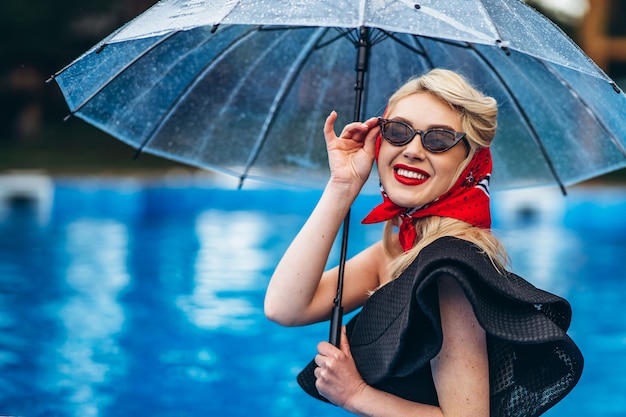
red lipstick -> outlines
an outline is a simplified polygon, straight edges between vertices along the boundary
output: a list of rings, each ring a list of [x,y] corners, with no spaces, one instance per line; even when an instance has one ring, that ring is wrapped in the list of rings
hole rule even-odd
[[[429,174],[422,170],[402,164],[398,164],[393,167],[395,179],[402,184],[406,185],[413,186],[419,185],[423,183],[429,178]]]

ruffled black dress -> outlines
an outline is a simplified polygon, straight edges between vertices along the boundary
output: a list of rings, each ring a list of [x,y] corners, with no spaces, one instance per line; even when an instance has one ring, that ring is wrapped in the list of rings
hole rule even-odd
[[[395,280],[381,288],[368,299],[361,310],[346,326],[353,357],[360,374],[369,385],[411,401],[434,405],[439,405],[431,373],[430,360],[439,352],[442,342],[442,333],[438,301],[437,278],[444,275],[451,276],[458,281],[472,305],[477,319],[486,331],[490,371],[490,389],[491,417],[531,417],[540,415],[568,394],[581,377],[583,359],[581,352],[566,333],[571,320],[571,309],[567,300],[537,288],[513,273],[500,274],[482,250],[468,241],[446,236],[425,247],[413,263]],[[323,401],[315,387],[315,362],[311,362],[298,376],[298,382],[307,393]]]

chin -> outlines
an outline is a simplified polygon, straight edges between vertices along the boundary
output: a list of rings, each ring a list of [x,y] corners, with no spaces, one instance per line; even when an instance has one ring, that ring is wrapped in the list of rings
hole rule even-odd
[[[390,200],[395,204],[402,207],[409,208],[422,206],[432,201],[432,199],[426,201],[426,199],[418,196],[414,187],[409,187],[401,185],[391,184],[394,186],[388,187],[384,184],[382,185]]]
[[[388,196],[392,202],[399,206],[407,208],[418,207],[422,206],[433,200],[426,202],[422,200],[415,199],[415,197],[405,197],[399,196],[395,193],[389,194],[388,192]]]

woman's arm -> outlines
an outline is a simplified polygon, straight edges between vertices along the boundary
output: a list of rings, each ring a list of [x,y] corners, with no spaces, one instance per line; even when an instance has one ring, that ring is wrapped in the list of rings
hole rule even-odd
[[[433,376],[439,399],[440,406],[444,416],[457,416],[488,417],[490,408],[489,383],[489,367],[485,331],[478,322],[469,301],[458,283],[452,277],[442,277],[439,281],[439,288],[440,310],[443,333],[443,343],[442,348],[438,354],[431,362]]]
[[[319,344],[316,360],[318,367],[315,372],[317,378],[316,387],[320,393],[334,403],[357,415],[372,417],[401,417],[408,416],[431,417],[489,417],[490,400],[489,395],[489,372],[485,332],[477,321],[470,304],[459,285],[452,278],[444,277],[439,280],[439,292],[443,337],[442,349],[431,362],[433,375],[440,405],[438,407],[412,402],[376,389],[366,384],[359,374],[352,358],[347,340],[343,334],[340,350],[325,341]]]
[[[284,325],[297,325],[306,324],[327,319],[331,310],[336,293],[337,277],[337,268],[324,273],[328,257],[342,222],[370,173],[375,154],[375,139],[378,132],[377,119],[371,119],[363,123],[353,123],[346,126],[338,138],[334,132],[334,123],[337,116],[334,111],[327,119],[324,129],[331,171],[331,177],[316,207],[279,262],[268,286],[265,301],[265,314],[270,319]],[[360,256],[346,263],[344,302],[352,306],[362,302],[367,289],[376,288],[372,281],[378,277],[372,271],[372,261]],[[355,294],[362,294],[359,301],[355,300]],[[348,275],[359,278],[347,280]]]

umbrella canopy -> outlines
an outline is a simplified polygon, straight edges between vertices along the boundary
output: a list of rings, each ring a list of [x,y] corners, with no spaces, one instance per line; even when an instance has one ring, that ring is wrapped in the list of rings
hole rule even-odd
[[[74,114],[140,150],[200,167],[236,175],[300,185],[323,186],[327,177],[326,149],[320,130],[329,111],[338,110],[339,124],[381,114],[390,94],[409,78],[438,66],[463,73],[477,88],[499,100],[499,129],[492,148],[494,168],[492,186],[496,189],[549,185],[565,186],[626,166],[626,96],[559,28],[519,0],[410,1],[372,0],[331,0],[312,2],[297,0],[164,0],[101,42],[54,76]]]

